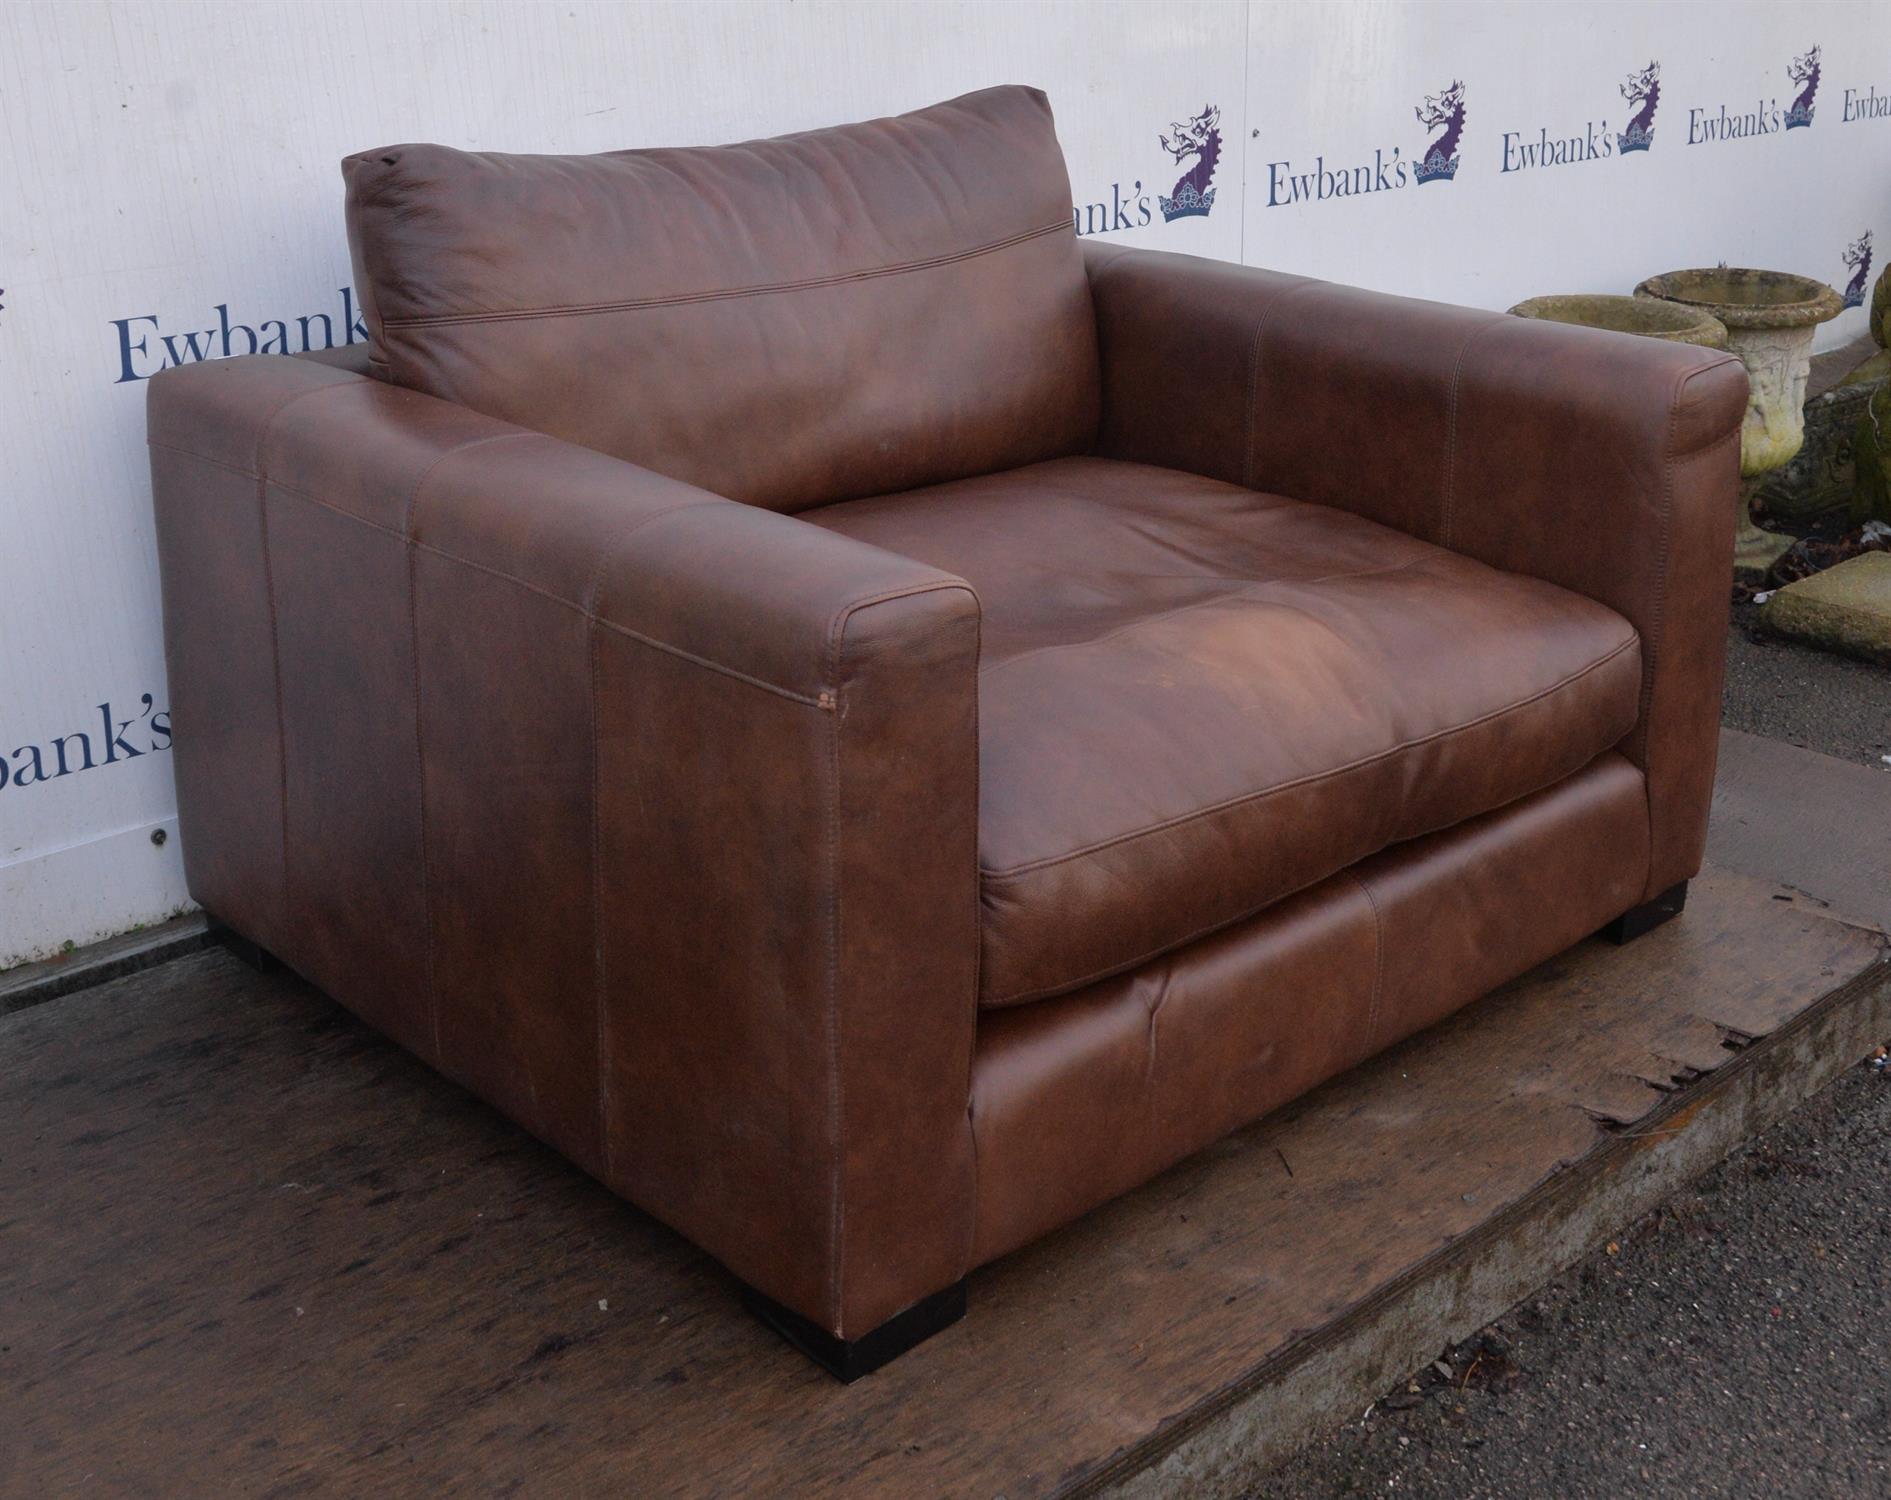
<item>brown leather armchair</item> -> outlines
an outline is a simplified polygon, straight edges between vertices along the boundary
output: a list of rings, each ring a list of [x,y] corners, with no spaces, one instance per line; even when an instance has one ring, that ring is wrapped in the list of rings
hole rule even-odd
[[[959,1315],[967,1271],[1034,1239],[1610,923],[1623,935],[1675,910],[1701,856],[1713,769],[1744,373],[1724,354],[1373,294],[1305,278],[1074,239],[1067,178],[1042,94],[1001,87],[899,118],[736,147],[550,159],[395,146],[344,163],[368,358],[246,358],[179,368],[152,381],[149,420],[186,866],[193,894],[216,917],[727,1264],[774,1326],[850,1378]]]

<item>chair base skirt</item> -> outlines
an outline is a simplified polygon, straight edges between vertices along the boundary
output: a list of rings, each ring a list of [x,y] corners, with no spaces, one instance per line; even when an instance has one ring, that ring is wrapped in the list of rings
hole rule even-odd
[[[1679,915],[1685,907],[1688,883],[1684,881],[1663,892],[1652,900],[1630,909],[1606,925],[1600,934],[1619,946],[1629,943]]]
[[[744,1302],[751,1313],[842,1383],[850,1383],[874,1371],[936,1333],[964,1318],[966,1311],[966,1287],[964,1279],[917,1302],[856,1339],[842,1339],[748,1286],[744,1286]]]
[[[983,1264],[1044,1235],[1472,1001],[1601,929],[1645,895],[1649,857],[1646,783],[1639,769],[1612,751],[1553,787],[1449,829],[1392,847],[1249,918],[1075,993],[981,1013],[973,1067],[972,1110],[979,1159],[972,1265]]]

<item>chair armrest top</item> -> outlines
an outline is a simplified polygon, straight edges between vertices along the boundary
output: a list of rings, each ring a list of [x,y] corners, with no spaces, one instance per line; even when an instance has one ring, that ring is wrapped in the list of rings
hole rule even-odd
[[[1592,521],[1610,523],[1594,507],[1631,499],[1636,486],[1621,484],[1625,462],[1658,481],[1659,470],[1737,432],[1746,407],[1746,374],[1737,359],[1723,352],[1417,300],[1307,278],[1167,253],[1086,245],[1106,374],[1101,450],[1364,513],[1446,546],[1461,546],[1455,525],[1467,508],[1504,510],[1518,499],[1505,484],[1485,484],[1473,450],[1524,444],[1554,460],[1548,487],[1582,498]],[[1636,506],[1623,522],[1656,524]]]
[[[664,650],[798,699],[831,704],[849,623],[872,606],[912,600],[907,609],[875,612],[875,629],[888,629],[887,616],[977,615],[977,601],[965,580],[796,518],[741,504],[614,458],[326,363],[275,355],[187,365],[154,378],[148,390],[149,441],[254,476],[260,484],[409,539],[415,547],[512,580]]]

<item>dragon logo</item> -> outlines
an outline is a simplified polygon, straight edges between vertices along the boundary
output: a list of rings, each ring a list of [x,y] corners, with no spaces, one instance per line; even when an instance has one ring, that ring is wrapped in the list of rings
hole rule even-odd
[[[1215,196],[1212,180],[1220,153],[1219,108],[1209,105],[1185,124],[1172,123],[1169,134],[1159,135],[1160,143],[1179,165],[1191,157],[1197,158],[1194,163],[1177,181],[1170,196],[1157,196],[1165,223],[1182,217],[1207,216],[1213,207]]]
[[[1806,53],[1793,59],[1788,68],[1789,77],[1802,87],[1785,114],[1785,129],[1809,127],[1813,120],[1815,96],[1819,85],[1821,73],[1821,49],[1816,45]]]
[[[1648,150],[1652,143],[1654,134],[1654,119],[1660,97],[1659,62],[1651,61],[1646,68],[1633,73],[1620,86],[1621,95],[1631,104],[1638,107],[1624,129],[1616,138],[1619,154]]]
[[[1436,129],[1442,131],[1426,148],[1413,173],[1418,184],[1440,179],[1449,181],[1454,178],[1460,159],[1458,151],[1465,120],[1464,86],[1462,81],[1454,81],[1447,90],[1436,96],[1426,95],[1422,106],[1414,109],[1418,119],[1429,130]]]
[[[1872,261],[1872,233],[1868,230],[1847,246],[1843,254],[1843,260],[1853,273],[1842,294],[1843,306],[1847,308],[1857,307],[1863,304]]]

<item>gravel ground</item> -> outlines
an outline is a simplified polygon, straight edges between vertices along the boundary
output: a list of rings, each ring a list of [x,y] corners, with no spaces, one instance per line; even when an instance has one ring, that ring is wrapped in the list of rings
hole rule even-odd
[[[1729,641],[1728,680],[1723,719],[1730,727],[1822,751],[1831,756],[1883,768],[1885,755],[1891,755],[1891,671],[1879,666],[1806,649],[1755,630],[1758,606],[1738,605]]]
[[[1625,1496],[1809,1497],[1891,1495],[1891,1077],[1857,1067],[1657,1211],[1520,1307],[1389,1393],[1367,1414],[1273,1473],[1252,1500],[1371,1494],[1458,1500],[1522,1497],[1610,1500]],[[1876,767],[1891,749],[1891,672],[1749,635],[1752,610],[1740,609],[1731,633],[1726,723]]]

